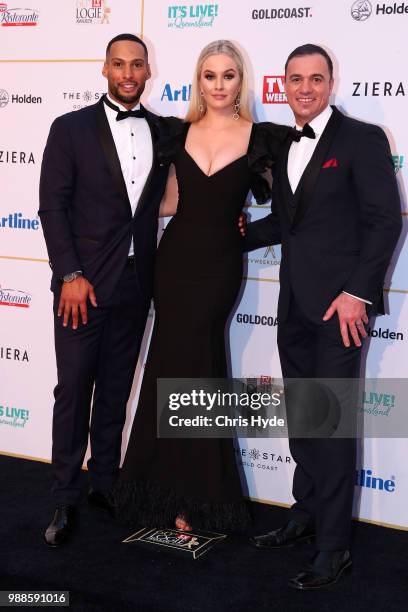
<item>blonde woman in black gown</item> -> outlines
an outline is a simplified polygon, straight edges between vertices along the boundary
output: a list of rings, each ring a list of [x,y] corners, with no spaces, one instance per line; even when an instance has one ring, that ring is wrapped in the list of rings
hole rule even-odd
[[[173,215],[158,247],[154,289],[155,323],[137,410],[116,494],[120,518],[135,524],[156,527],[198,528],[230,531],[246,527],[248,517],[237,468],[232,439],[158,439],[156,435],[156,378],[222,378],[227,376],[224,336],[225,326],[241,286],[243,264],[242,241],[238,227],[238,220],[250,189],[258,201],[265,202],[270,196],[269,184],[261,174],[274,162],[291,129],[269,123],[255,124],[249,109],[247,75],[241,55],[233,43],[222,40],[209,44],[200,54],[193,82],[190,108],[185,121],[171,118],[161,120],[157,151],[162,163],[171,164],[167,189],[161,207],[161,215]]]

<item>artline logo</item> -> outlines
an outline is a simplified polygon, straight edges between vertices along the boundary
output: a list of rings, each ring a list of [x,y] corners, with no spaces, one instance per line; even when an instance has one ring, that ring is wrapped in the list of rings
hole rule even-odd
[[[241,324],[259,325],[268,326],[277,326],[278,322],[278,318],[268,315],[260,315],[241,313],[237,313],[236,317],[236,321]]]
[[[107,0],[77,0],[76,7],[76,24],[109,24],[111,9],[108,5]]]
[[[0,26],[6,27],[21,26],[36,26],[38,23],[39,13],[36,9],[24,8],[14,8],[8,9],[6,3],[0,3]]]
[[[389,416],[391,409],[395,407],[395,395],[393,394],[378,393],[370,391],[363,391],[362,406],[362,411],[368,414],[375,416]]]
[[[405,91],[403,82],[394,83],[390,82],[353,82],[354,89],[352,95],[355,97],[384,97],[391,96],[395,97],[400,96],[405,96]]]
[[[3,216],[0,220],[0,228],[4,228],[20,230],[32,230],[37,231],[39,228],[39,222],[38,218],[34,219],[24,218],[21,212],[10,213],[7,217]]]
[[[360,470],[356,470],[356,476],[355,485],[362,487],[390,493],[394,492],[396,488],[395,476],[393,476],[389,479],[385,479],[378,477],[374,476],[371,469],[364,468]]]
[[[281,261],[280,255],[277,251],[281,247],[274,246],[270,246],[265,248],[262,256],[258,257],[254,257],[250,255],[248,257],[248,263],[262,265],[280,265]]]
[[[375,11],[376,16],[397,15],[408,14],[408,4],[404,2],[400,3],[394,2],[391,5],[383,3],[377,3]],[[365,21],[370,17],[373,11],[371,2],[367,0],[358,0],[352,4],[351,11],[351,15],[355,21]]]
[[[7,347],[0,346],[0,359],[17,361],[20,362],[29,362],[29,358],[28,353],[26,349],[22,349]]]
[[[287,100],[285,92],[284,84],[285,78],[284,76],[264,76],[263,85],[263,98],[262,100],[264,104],[287,104]]]
[[[367,335],[373,338],[384,339],[388,339],[400,341],[404,341],[404,336],[402,332],[398,332],[390,331],[389,328],[385,329],[379,328],[378,330],[367,327]]]
[[[161,97],[161,101],[175,102],[178,101],[190,101],[191,96],[191,92],[192,84],[185,85],[181,85],[183,86],[179,89],[173,89],[170,83],[166,83],[163,89]]]
[[[268,9],[256,9],[252,10],[252,20],[263,20],[286,19],[297,19],[313,17],[311,11],[312,7],[293,8],[286,7],[288,8]]]
[[[29,410],[7,406],[0,405],[0,425],[4,425],[9,426],[16,428],[24,428],[29,419]]]
[[[16,151],[0,150],[0,163],[11,164],[35,164],[35,161],[33,152]]]
[[[396,174],[401,170],[403,169],[404,160],[404,156],[402,155],[393,155],[392,157],[393,159],[395,171]]]
[[[216,18],[219,16],[219,4],[195,4],[191,5],[169,5],[167,14],[168,20],[168,27],[181,29],[188,28],[205,28],[212,27]]]
[[[262,451],[256,448],[248,449],[242,449],[236,448],[235,451],[238,456],[238,463],[244,467],[267,471],[278,471],[279,466],[291,464],[291,456],[283,456],[279,454]]]
[[[0,285],[0,306],[12,306],[24,308],[29,308],[31,304],[32,298],[30,294],[25,291],[8,288],[3,289]]]
[[[11,104],[37,104],[42,103],[42,98],[38,96],[34,96],[31,94],[24,94],[22,95],[13,93],[15,94],[11,94]],[[4,108],[8,104],[10,100],[10,96],[6,90],[0,89],[0,108]]]

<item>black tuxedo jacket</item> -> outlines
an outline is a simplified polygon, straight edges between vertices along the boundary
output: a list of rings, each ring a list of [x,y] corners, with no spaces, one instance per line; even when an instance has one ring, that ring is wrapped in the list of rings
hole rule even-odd
[[[278,320],[286,320],[292,291],[303,312],[312,320],[320,323],[328,306],[343,290],[373,303],[370,314],[383,313],[382,291],[385,274],[401,230],[401,208],[394,167],[387,138],[379,127],[348,118],[333,106],[333,112],[293,195],[288,179],[287,164],[290,140],[286,145],[274,169],[272,193],[272,213],[261,220],[248,224],[245,249],[250,250],[272,244],[282,244],[282,259],[280,269],[280,293],[278,309]]]
[[[113,299],[116,287],[127,260],[131,239],[133,235],[137,279],[142,293],[147,298],[151,296],[154,258],[157,240],[158,209],[165,187],[168,169],[159,164],[154,154],[152,168],[133,216],[118,156],[104,108],[103,100],[96,104],[58,117],[52,124],[43,157],[40,184],[40,207],[39,211],[53,274],[51,286],[52,291],[60,287],[62,275],[81,269],[84,275],[94,286],[98,304],[102,305]],[[156,116],[147,111],[147,119],[152,135],[154,153]]]

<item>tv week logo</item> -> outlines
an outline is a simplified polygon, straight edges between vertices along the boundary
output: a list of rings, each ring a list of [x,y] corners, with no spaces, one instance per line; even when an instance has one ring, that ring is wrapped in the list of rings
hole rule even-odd
[[[284,83],[285,76],[264,76],[263,89],[263,100],[262,100],[264,104],[287,104],[287,100],[285,92]]]

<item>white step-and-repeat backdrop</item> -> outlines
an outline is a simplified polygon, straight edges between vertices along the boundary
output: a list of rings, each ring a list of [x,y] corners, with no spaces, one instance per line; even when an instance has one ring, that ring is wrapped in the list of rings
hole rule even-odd
[[[348,114],[383,126],[389,137],[402,199],[402,215],[406,222],[406,158],[408,150],[408,131],[406,120],[408,81],[405,67],[407,54],[408,2],[389,0],[305,0],[283,0],[279,2],[220,0],[215,4],[195,2],[176,6],[168,0],[37,0],[27,0],[22,8],[15,2],[0,3],[0,174],[1,181],[0,222],[0,452],[49,460],[51,452],[52,391],[56,380],[51,309],[50,270],[38,215],[38,184],[41,159],[50,124],[56,116],[96,102],[107,87],[101,71],[106,43],[121,31],[142,34],[149,47],[153,75],[146,90],[144,103],[157,113],[183,116],[187,109],[192,74],[200,49],[213,39],[230,38],[240,46],[248,64],[255,119],[293,124],[283,90],[284,63],[291,49],[308,41],[323,45],[335,59],[335,103]],[[275,377],[281,376],[276,343],[276,312],[280,250],[279,246],[250,253],[242,296],[231,318],[230,337],[232,367],[234,376]],[[355,515],[361,518],[408,528],[408,492],[407,439],[372,439],[362,444],[356,478]],[[408,244],[403,247],[403,236],[386,282],[390,316],[380,318],[371,326],[366,376],[391,379],[405,376],[408,357]],[[251,498],[290,504],[293,464],[286,440],[259,439],[240,440],[239,459],[243,466]],[[404,410],[404,398],[396,396],[392,408],[384,394],[363,407],[371,419],[388,419],[391,410]],[[147,334],[135,379],[124,438],[125,447],[136,402],[148,338]],[[249,210],[253,220],[267,213],[268,207],[251,206]],[[387,395],[394,395],[391,380]]]

